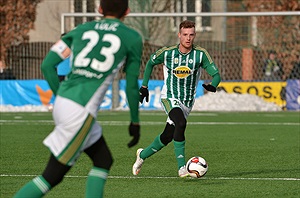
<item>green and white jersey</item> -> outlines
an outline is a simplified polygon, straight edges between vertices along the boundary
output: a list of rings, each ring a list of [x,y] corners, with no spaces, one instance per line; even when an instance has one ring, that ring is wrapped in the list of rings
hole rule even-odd
[[[97,112],[98,108],[104,97],[106,91],[113,80],[115,75],[123,65],[126,73],[126,93],[132,122],[138,122],[139,94],[138,79],[140,68],[143,44],[142,38],[138,32],[126,26],[119,19],[105,18],[103,20],[88,22],[78,26],[73,30],[68,33],[52,47],[42,63],[41,68],[45,78],[54,94],[71,100],[85,107],[90,111]],[[55,69],[65,56],[63,55],[68,46],[72,52],[70,60],[72,67],[70,72],[67,76],[66,80],[60,84]]]
[[[84,106],[88,103],[90,99],[100,87],[106,90],[112,81],[115,75],[121,67],[125,64],[124,69],[126,73],[130,72],[133,76],[139,76],[139,71],[143,44],[141,36],[134,30],[126,26],[118,19],[107,19],[89,22],[80,25],[62,37],[62,41],[71,49],[72,53],[70,61],[72,67],[71,71],[68,75],[66,80],[61,83],[56,94],[63,97],[68,98]],[[55,48],[51,51],[57,51]]]
[[[164,47],[160,49],[151,55],[150,59],[147,64],[146,69],[144,76],[143,85],[147,87],[150,75],[154,66],[159,64],[163,64],[164,80],[164,84],[161,93],[161,98],[174,98],[180,100],[184,105],[188,107],[192,107],[194,103],[194,99],[196,92],[196,90],[201,73],[201,69],[205,69],[211,76],[219,72],[208,52],[204,49],[198,46],[193,46],[192,50],[188,53],[184,54],[179,51],[179,45],[168,47]]]

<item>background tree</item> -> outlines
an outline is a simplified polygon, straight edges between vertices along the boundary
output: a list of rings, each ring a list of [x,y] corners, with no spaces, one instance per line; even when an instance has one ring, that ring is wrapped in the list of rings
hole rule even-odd
[[[36,6],[43,0],[0,0],[0,36],[1,34],[0,41],[0,61],[6,68],[6,63],[7,51],[10,46],[28,42],[29,38],[28,34],[30,30],[34,28],[34,24],[36,17]]]

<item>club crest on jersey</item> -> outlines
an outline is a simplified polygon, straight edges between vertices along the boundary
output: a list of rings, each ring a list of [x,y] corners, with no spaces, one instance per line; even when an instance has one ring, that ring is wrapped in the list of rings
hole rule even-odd
[[[192,72],[190,68],[186,66],[180,66],[178,67],[173,70],[173,74],[178,78],[180,79],[185,78],[192,74]]]
[[[174,60],[174,64],[178,64],[179,62],[178,58],[175,58]]]

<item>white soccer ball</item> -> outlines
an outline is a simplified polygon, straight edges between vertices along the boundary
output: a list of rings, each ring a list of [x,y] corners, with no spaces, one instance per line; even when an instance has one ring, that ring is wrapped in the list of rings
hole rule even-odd
[[[186,164],[186,168],[189,173],[191,177],[198,178],[202,177],[207,173],[208,169],[208,165],[205,159],[201,157],[197,156],[194,156],[188,160]]]

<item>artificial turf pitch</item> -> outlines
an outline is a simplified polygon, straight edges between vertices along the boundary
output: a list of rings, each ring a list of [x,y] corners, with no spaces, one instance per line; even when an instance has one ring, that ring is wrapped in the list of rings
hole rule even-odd
[[[130,149],[126,147],[130,139],[128,132],[129,112],[107,111],[100,111],[97,121],[102,125],[104,135],[114,157],[114,162],[105,187],[104,197],[111,198],[141,198],[162,198],[209,197],[213,198],[226,197],[271,197],[300,197],[300,112],[192,112],[189,117],[186,132],[186,161],[193,156],[198,155],[206,159],[209,166],[208,173],[202,178],[198,179],[190,178],[182,179],[177,176],[177,167],[172,143],[145,161],[139,176],[132,176],[131,168],[135,160],[136,149],[148,146],[152,141],[164,128],[166,116],[163,112],[149,111],[141,111],[140,115],[141,121],[141,138],[138,145]],[[7,113],[1,112],[0,123],[0,154],[1,158],[0,165],[0,198],[12,197],[17,190],[37,175],[41,174],[49,158],[49,150],[41,143],[54,127],[51,112],[13,113]],[[47,198],[84,197],[86,177],[93,164],[84,153],[62,182],[46,195]]]

